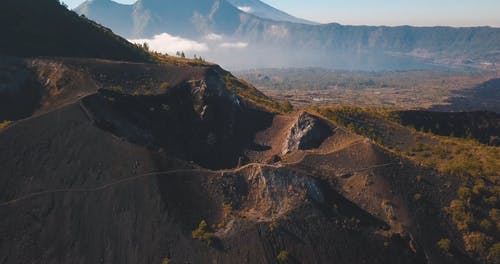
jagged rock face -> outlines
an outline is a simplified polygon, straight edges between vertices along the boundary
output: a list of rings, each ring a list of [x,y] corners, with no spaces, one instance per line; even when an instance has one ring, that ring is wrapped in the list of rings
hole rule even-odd
[[[313,201],[319,204],[324,203],[325,198],[320,186],[316,179],[309,177],[287,170],[276,169],[259,167],[247,176],[248,191],[247,195],[248,203],[246,209],[255,213],[262,219],[270,218],[285,215],[307,201]]]
[[[316,148],[320,146],[323,141],[327,138],[332,135],[332,128],[319,118],[310,114],[303,112],[299,116],[295,124],[291,128],[284,145],[282,152],[283,156],[295,150],[304,150]]]
[[[226,168],[236,166],[243,150],[252,141],[254,133],[267,126],[267,120],[272,120],[272,115],[258,110],[250,109],[233,93],[225,88],[217,73],[209,71],[203,78],[190,80],[168,89],[164,94],[141,94],[137,95],[106,90],[102,90],[97,94],[83,99],[83,104],[89,111],[98,126],[132,142],[148,146],[154,149],[161,149],[178,158],[195,162],[207,168]]]

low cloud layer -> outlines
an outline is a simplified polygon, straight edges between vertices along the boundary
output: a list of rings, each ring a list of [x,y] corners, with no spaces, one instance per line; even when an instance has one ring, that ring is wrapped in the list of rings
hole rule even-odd
[[[161,35],[156,35],[151,39],[133,39],[128,41],[139,44],[148,43],[151,50],[159,52],[172,54],[178,51],[193,52],[203,52],[209,50],[208,46],[204,43],[198,42],[193,40],[182,38],[177,36],[173,36],[167,33],[162,33]]]
[[[218,34],[212,33],[205,35],[205,39],[211,41],[219,41],[223,39],[223,36]]]
[[[242,42],[224,42],[219,45],[219,47],[224,48],[246,48],[248,45],[248,43]]]

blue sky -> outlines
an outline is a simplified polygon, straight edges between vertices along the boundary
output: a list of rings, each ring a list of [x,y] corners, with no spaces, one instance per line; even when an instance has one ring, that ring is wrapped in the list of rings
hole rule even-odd
[[[264,2],[298,17],[304,18],[324,23],[331,22],[337,22],[342,24],[365,25],[408,25],[429,26],[438,25],[461,26],[472,26],[487,25],[500,27],[500,0],[264,0]],[[63,0],[72,8],[84,1],[81,0]],[[123,3],[132,3],[136,0],[114,0]]]

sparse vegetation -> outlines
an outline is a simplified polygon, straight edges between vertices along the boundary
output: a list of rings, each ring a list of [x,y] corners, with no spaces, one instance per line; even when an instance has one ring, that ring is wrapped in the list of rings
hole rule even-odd
[[[475,254],[484,259],[486,259],[488,252],[489,246],[491,243],[491,238],[480,232],[472,232],[464,235],[463,237],[465,248],[468,251]]]
[[[197,61],[202,62],[206,62],[205,59],[200,56],[198,56],[195,54],[194,56],[194,60]]]
[[[215,238],[215,234],[209,230],[209,228],[205,220],[202,220],[199,225],[198,228],[193,231],[192,232],[192,238],[195,239],[205,242],[208,246],[212,246]]]
[[[495,243],[490,249],[488,253],[488,261],[493,264],[497,264],[500,263],[500,241],[499,243]]]
[[[258,90],[250,84],[236,78],[228,74],[225,77],[225,83],[227,88],[232,91],[239,96],[254,103],[259,106],[270,111],[275,112],[285,112],[290,111],[290,105],[284,105],[277,102],[271,99]]]
[[[269,224],[269,229],[272,233],[273,232],[278,229],[280,225],[279,226],[279,222],[275,219],[273,219]]]
[[[119,85],[113,85],[115,86],[111,86],[107,88],[108,90],[119,93],[124,93],[125,91],[123,87]]]
[[[448,239],[442,239],[440,240],[439,240],[437,244],[439,248],[445,252],[449,252],[451,248],[451,241]]]
[[[215,65],[203,59],[198,58],[196,59],[191,59],[179,56],[168,56],[170,55],[150,51],[150,55],[154,57],[155,61],[161,64],[173,65],[182,66],[210,66]]]
[[[0,129],[3,129],[11,125],[13,122],[9,120],[5,120],[1,122],[0,123]]]
[[[144,87],[140,87],[133,90],[130,94],[135,96],[139,96],[141,95],[143,96],[154,95],[156,92],[152,89]]]
[[[286,251],[282,251],[284,250],[280,251],[278,255],[277,256],[277,260],[282,263],[288,262],[289,257],[289,253]]]
[[[167,82],[162,82],[160,85],[160,89],[164,91],[168,90],[170,88],[170,84]]]
[[[178,51],[176,52],[176,56],[177,56],[181,58],[186,58],[186,56],[184,52],[182,51]]]
[[[294,108],[292,104],[291,104],[289,100],[286,100],[283,104],[283,111],[287,113],[290,112],[292,112]]]
[[[440,173],[449,177],[460,184],[456,190],[456,197],[444,208],[463,237],[464,241],[468,241],[468,250],[482,259],[486,259],[490,245],[499,242],[499,224],[496,231],[494,224],[500,222],[500,212],[496,208],[500,194],[498,186],[500,182],[500,147],[488,146],[471,139],[453,138],[425,133],[400,125],[390,109],[370,109],[355,107],[326,107],[315,110],[320,114],[342,126],[356,133],[367,137],[394,154],[399,155],[425,167],[436,169]],[[413,196],[414,201],[419,201],[422,197],[418,193]],[[486,219],[484,212],[488,212]]]

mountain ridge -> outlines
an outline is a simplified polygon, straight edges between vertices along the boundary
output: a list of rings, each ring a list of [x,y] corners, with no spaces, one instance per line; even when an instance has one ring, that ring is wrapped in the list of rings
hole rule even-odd
[[[377,26],[352,26],[335,23],[315,25],[269,20],[243,12],[224,0],[204,0],[202,5],[198,2],[194,4],[188,1],[181,4],[167,4],[151,6],[141,4],[143,0],[129,7],[129,14],[121,14],[115,17],[113,9],[109,9],[106,16],[100,15],[88,8],[87,13],[83,12],[84,6],[88,6],[88,2],[74,10],[108,26],[128,39],[150,39],[159,34],[165,33],[208,44],[208,50],[195,52],[232,68],[279,67],[298,67],[321,66],[329,68],[372,70],[413,69],[462,69],[496,67],[500,61],[500,29],[489,27],[465,27],[461,28],[447,27]],[[215,34],[221,37],[220,42],[244,43],[235,56],[226,57],[227,51],[216,44],[211,45],[206,39],[208,34]]]
[[[6,0],[2,3],[5,8],[0,9],[0,21],[4,33],[10,40],[0,42],[0,54],[15,56],[66,56],[138,61],[150,61],[151,57],[145,52],[121,37],[115,35],[108,29],[90,20],[81,17],[74,13],[69,11],[57,1],[51,0],[42,0],[34,2],[25,0]],[[23,17],[23,21],[17,21],[18,17]],[[59,31],[65,32],[65,35],[59,34]],[[51,15],[47,16],[48,11]]]
[[[295,17],[287,13],[273,7],[268,4],[258,0],[226,0],[241,10],[259,17],[272,20],[296,23],[309,24],[315,25],[319,24],[319,23]]]

